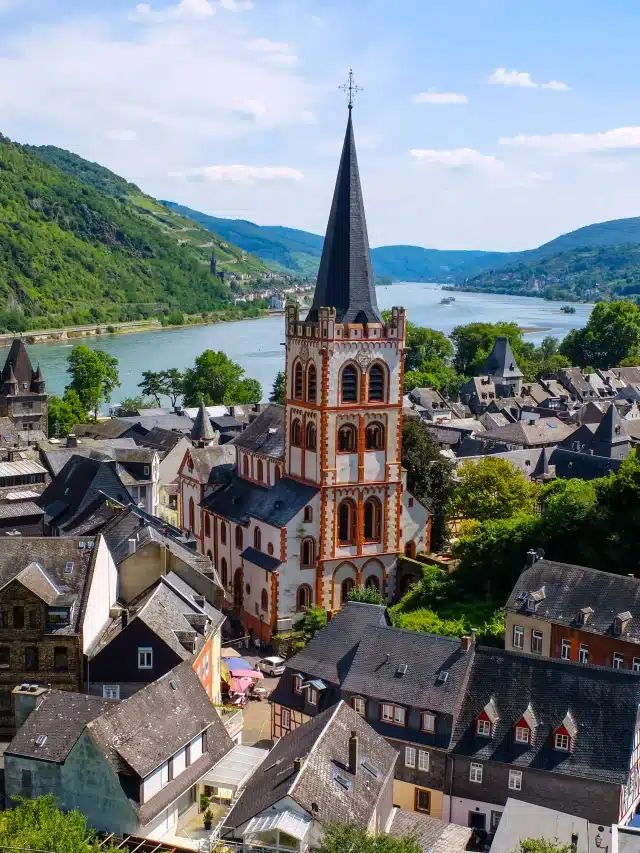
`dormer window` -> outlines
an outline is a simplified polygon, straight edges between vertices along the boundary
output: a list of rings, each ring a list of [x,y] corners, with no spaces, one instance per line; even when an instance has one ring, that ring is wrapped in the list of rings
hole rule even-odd
[[[294,675],[293,680],[293,690],[295,694],[300,695],[302,694],[303,684],[303,676],[299,673]]]
[[[556,750],[569,752],[570,748],[570,739],[568,735],[561,733],[556,733],[554,737],[554,747]]]
[[[618,614],[614,617],[612,629],[615,636],[621,636],[627,629],[632,617],[630,611],[626,611]]]
[[[573,741],[577,734],[577,726],[570,712],[568,711],[561,723],[553,732],[553,741],[554,749],[558,751],[571,752]]]
[[[577,614],[576,620],[579,626],[586,626],[589,622],[595,610],[588,606],[580,609]]]
[[[520,725],[516,725],[514,738],[516,743],[523,744],[529,744],[531,739],[531,734],[529,729],[527,726],[518,724]]]
[[[544,600],[546,596],[544,586],[538,590],[530,592],[526,595],[526,607],[529,612],[535,613],[540,602]]]
[[[487,720],[481,718],[477,720],[476,727],[476,733],[480,736],[490,738],[492,733],[491,723]]]
[[[493,735],[495,725],[499,719],[498,711],[493,697],[487,703],[478,717],[476,721],[476,735],[489,738]]]
[[[530,703],[514,727],[514,741],[519,744],[530,744],[532,739],[532,734],[536,724],[536,718]]]

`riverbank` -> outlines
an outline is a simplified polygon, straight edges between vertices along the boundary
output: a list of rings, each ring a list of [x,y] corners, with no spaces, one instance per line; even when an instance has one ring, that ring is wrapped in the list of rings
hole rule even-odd
[[[475,287],[459,285],[443,285],[441,290],[458,293],[495,294],[493,295],[523,297],[541,299],[552,303],[561,302],[565,304],[569,303],[582,304],[593,304],[579,299],[573,294],[564,291],[555,296],[549,296],[544,293],[529,291],[521,291],[514,289],[507,289],[480,287]]]

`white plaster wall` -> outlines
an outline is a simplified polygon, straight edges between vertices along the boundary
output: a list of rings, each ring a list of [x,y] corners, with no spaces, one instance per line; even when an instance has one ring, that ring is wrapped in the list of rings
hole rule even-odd
[[[357,453],[347,454],[341,453],[336,456],[335,466],[336,470],[336,482],[341,483],[354,483],[358,481],[358,457]]]
[[[199,504],[200,502],[200,489],[199,485],[181,478],[181,502],[182,526],[184,530],[189,530],[189,499],[193,496],[194,506],[194,528],[192,532],[198,539],[200,536],[200,517],[201,513]]]
[[[104,628],[109,619],[109,609],[118,597],[118,572],[104,538],[100,534],[96,540],[94,558],[94,568],[88,595],[84,617],[82,625],[83,653],[87,650]]]
[[[414,497],[406,490],[404,489],[402,503],[402,518],[400,542],[402,551],[406,543],[412,541],[416,542],[416,550],[419,552],[424,549],[426,542],[426,526],[428,515],[426,508]],[[413,500],[413,506],[409,506],[410,500]]]
[[[385,463],[386,455],[384,450],[382,451],[365,451],[364,458],[364,476],[366,481],[384,481],[385,477]]]
[[[269,615],[271,610],[271,587],[272,581],[271,574],[263,569],[254,565],[248,561],[244,561],[243,576],[243,609],[253,616],[260,619],[266,624],[270,623]],[[263,589],[267,591],[268,606],[268,610],[263,610],[261,604],[261,594]],[[246,592],[248,584],[250,592]]]
[[[320,497],[318,493],[309,504],[312,510],[312,522],[304,522],[304,509],[295,515],[287,527],[286,534],[286,560],[279,569],[278,614],[279,618],[287,618],[296,616],[296,598],[298,587],[303,584],[309,585],[312,591],[313,603],[315,604],[315,594],[316,572],[315,568],[302,569],[300,563],[300,553],[302,540],[307,537],[314,538],[316,545],[316,560],[319,554],[320,506]]]
[[[400,359],[396,341],[384,341],[352,340],[336,343],[330,363],[329,378],[329,405],[334,406],[339,405],[339,376],[342,368],[348,361],[356,361],[359,353],[364,353],[372,359],[384,362],[388,368],[389,376],[389,391],[386,402],[397,404],[400,400]]]
[[[461,826],[469,826],[469,812],[477,812],[485,815],[485,827],[488,832],[490,828],[491,811],[499,811],[501,814],[504,809],[504,805],[490,804],[482,801],[478,801],[470,799],[451,797],[451,814],[450,821]]]

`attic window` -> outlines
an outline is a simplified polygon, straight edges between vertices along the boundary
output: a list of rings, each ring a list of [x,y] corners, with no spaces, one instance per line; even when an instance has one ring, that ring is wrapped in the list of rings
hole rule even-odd
[[[367,759],[362,760],[362,766],[364,770],[368,772],[372,777],[377,779],[379,774],[377,770]]]
[[[402,664],[400,665],[399,665],[395,673],[396,677],[400,677],[404,676],[407,672],[408,668],[408,664]]]
[[[348,792],[351,788],[351,781],[340,775],[335,775],[335,781],[343,790]]]
[[[587,606],[580,609],[577,614],[577,623],[580,625],[587,625],[594,611],[591,607]]]
[[[39,735],[35,740],[35,745],[38,747],[43,747],[45,744],[47,740],[47,735]]]
[[[561,733],[556,733],[554,737],[554,747],[556,750],[569,752],[570,747],[570,738],[567,734]]]
[[[476,732],[479,736],[484,737],[490,738],[492,735],[492,726],[489,720],[483,718],[477,719],[476,728]]]
[[[614,617],[613,624],[613,633],[617,636],[621,636],[625,632],[632,617],[630,611],[626,611],[618,614]]]
[[[449,675],[449,671],[447,670],[439,671],[436,681],[439,684],[444,684],[447,682]]]
[[[65,563],[64,572],[67,573],[72,573],[74,565],[73,561],[69,561]]]

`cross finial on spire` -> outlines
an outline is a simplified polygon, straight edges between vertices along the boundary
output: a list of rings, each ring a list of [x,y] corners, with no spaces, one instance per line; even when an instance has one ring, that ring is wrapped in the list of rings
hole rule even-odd
[[[362,91],[362,87],[359,87],[354,81],[352,68],[350,65],[347,82],[338,87],[348,95],[348,108],[350,112],[353,107],[354,98],[358,92]]]

